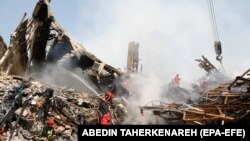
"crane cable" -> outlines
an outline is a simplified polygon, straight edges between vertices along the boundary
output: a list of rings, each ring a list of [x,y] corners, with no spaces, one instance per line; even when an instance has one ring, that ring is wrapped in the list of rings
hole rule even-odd
[[[209,13],[211,25],[213,34],[214,41],[219,41],[219,37],[217,25],[216,20],[214,9],[213,0],[207,0],[208,2]]]
[[[222,58],[221,53],[222,55],[221,43],[219,39],[219,37],[217,25],[216,18],[214,10],[214,7],[213,0],[207,0],[208,4],[209,14],[211,24],[212,32],[214,40],[214,44],[215,52],[217,56],[216,57],[216,58],[222,65]]]

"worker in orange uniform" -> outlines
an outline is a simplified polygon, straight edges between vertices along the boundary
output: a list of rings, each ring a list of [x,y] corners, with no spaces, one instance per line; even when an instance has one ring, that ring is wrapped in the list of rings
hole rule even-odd
[[[111,92],[107,92],[104,96],[104,101],[105,99],[106,103],[110,104],[111,103],[113,98],[113,94]]]
[[[108,114],[104,114],[101,119],[99,124],[102,125],[109,125],[111,121],[111,118],[109,114],[107,113]]]

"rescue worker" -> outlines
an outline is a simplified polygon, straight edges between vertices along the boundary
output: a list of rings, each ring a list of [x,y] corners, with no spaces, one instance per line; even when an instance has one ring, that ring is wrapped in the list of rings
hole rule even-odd
[[[173,80],[175,85],[176,85],[178,88],[180,84],[180,80],[181,80],[179,76],[179,74],[177,74],[174,79],[175,80]]]
[[[111,121],[111,118],[109,114],[107,113],[103,115],[101,119],[99,124],[102,125],[109,125]]]
[[[106,103],[110,104],[111,103],[113,98],[113,94],[110,92],[106,92],[104,96],[104,101],[105,99]]]

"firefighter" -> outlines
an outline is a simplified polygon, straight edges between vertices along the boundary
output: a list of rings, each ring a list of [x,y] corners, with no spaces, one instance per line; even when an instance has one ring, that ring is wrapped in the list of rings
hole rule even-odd
[[[110,104],[111,103],[113,98],[113,94],[110,92],[106,92],[104,96],[104,99],[106,103]]]
[[[179,74],[177,74],[174,79],[175,80],[173,80],[175,85],[176,85],[178,88],[180,84],[180,80],[181,80],[179,76]]]
[[[109,125],[111,121],[111,118],[109,114],[107,113],[103,115],[101,119],[99,124],[102,125]]]

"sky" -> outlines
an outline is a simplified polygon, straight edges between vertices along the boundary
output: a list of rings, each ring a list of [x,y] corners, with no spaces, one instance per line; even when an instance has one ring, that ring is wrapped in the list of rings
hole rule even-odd
[[[201,58],[201,55],[205,55],[214,65],[221,69],[219,62],[215,58],[212,34],[208,11],[207,0],[76,0],[72,1],[66,0],[52,0],[51,5],[55,19],[59,22],[69,35],[84,46],[84,47],[106,63],[122,69],[126,66],[127,48],[129,42],[134,41],[140,43],[140,60],[143,65],[143,73],[148,74],[154,74],[165,82],[170,81],[178,72],[183,81],[195,80],[204,75],[204,71],[200,69],[194,59]],[[219,35],[222,45],[223,64],[227,74],[231,77],[243,73],[250,65],[250,59],[249,55],[250,49],[250,19],[249,10],[250,0],[215,0],[214,4],[218,27]],[[0,0],[0,35],[2,35],[6,43],[8,43],[10,33],[14,31],[24,12],[28,12],[28,17],[31,17],[33,9],[37,1],[35,0]]]

